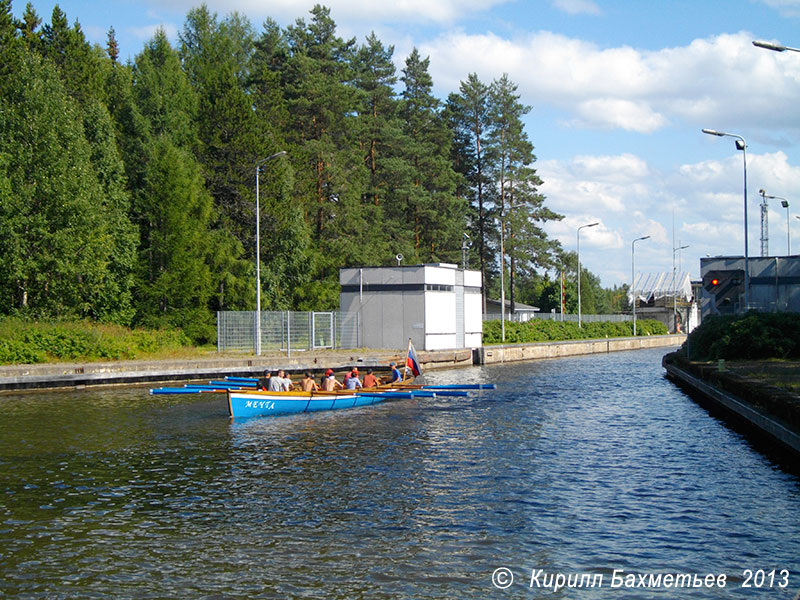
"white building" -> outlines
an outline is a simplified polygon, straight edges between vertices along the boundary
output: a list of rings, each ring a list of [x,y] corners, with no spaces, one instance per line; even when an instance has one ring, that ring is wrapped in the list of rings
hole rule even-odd
[[[384,348],[394,349],[405,348],[410,338],[417,349],[429,350],[473,348],[482,346],[482,315],[481,272],[460,269],[454,264],[438,263],[412,266],[344,268],[340,269],[340,310],[351,324],[348,328],[359,338],[351,341],[353,347]]]

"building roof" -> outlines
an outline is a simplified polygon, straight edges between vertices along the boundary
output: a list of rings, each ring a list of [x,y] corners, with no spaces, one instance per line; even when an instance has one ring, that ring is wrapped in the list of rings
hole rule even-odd
[[[536,312],[540,311],[540,308],[515,301],[515,312]],[[500,300],[488,298],[486,301],[488,310],[490,306],[496,310],[499,314],[500,304]],[[510,310],[511,304],[510,299],[506,299],[505,304],[506,310]]]
[[[633,287],[640,301],[647,302],[667,297],[675,297],[689,301],[693,297],[690,275],[686,272],[661,272],[659,273],[637,273]],[[630,288],[627,295],[629,303],[633,298],[633,292]]]

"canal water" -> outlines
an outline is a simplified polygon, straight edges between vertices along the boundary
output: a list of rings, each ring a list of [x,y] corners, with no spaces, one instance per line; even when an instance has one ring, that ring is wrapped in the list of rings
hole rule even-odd
[[[800,589],[800,478],[700,407],[664,377],[659,361],[666,350],[646,350],[427,373],[429,383],[495,382],[498,389],[461,398],[405,400],[349,411],[230,422],[222,396],[149,396],[145,388],[0,395],[0,596],[14,598],[303,598],[378,599],[597,598],[794,598]]]

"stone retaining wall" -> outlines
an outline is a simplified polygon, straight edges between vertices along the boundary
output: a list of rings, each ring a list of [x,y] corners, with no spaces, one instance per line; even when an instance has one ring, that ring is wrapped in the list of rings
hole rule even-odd
[[[486,346],[475,350],[476,356],[475,364],[490,364],[538,359],[551,358],[629,350],[660,347],[680,346],[686,339],[686,335],[665,335],[663,336],[648,336],[624,338],[613,338],[520,344]]]
[[[405,362],[405,352],[394,351],[344,350],[340,351],[309,352],[295,353],[291,358],[284,355],[267,356],[217,357],[179,360],[98,362],[0,366],[0,391],[9,391],[31,389],[78,388],[89,386],[126,385],[220,378],[226,376],[260,376],[266,370],[284,369],[295,375],[308,370],[318,374],[329,368],[341,373],[354,367],[387,371],[391,360],[401,365]],[[418,357],[424,370],[448,368],[472,365],[472,349],[440,351],[418,351]]]
[[[692,395],[710,403],[762,435],[772,439],[787,449],[800,455],[800,399],[794,394],[763,382],[758,381],[721,369],[715,364],[690,362],[676,352],[664,356],[662,363],[668,378],[685,389]]]

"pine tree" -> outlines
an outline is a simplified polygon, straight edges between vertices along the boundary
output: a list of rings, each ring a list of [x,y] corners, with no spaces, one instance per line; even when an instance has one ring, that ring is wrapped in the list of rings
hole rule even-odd
[[[5,83],[15,74],[18,69],[23,54],[22,49],[22,45],[17,35],[18,29],[20,25],[14,17],[11,11],[11,0],[0,0],[0,91],[2,91]]]
[[[186,73],[199,101],[195,128],[200,141],[198,155],[206,170],[206,181],[225,228],[230,229],[243,244],[251,248],[253,211],[253,176],[255,163],[266,145],[261,125],[257,120],[246,87],[249,78],[248,65],[253,49],[255,35],[250,25],[236,14],[221,22],[204,6],[189,11],[180,39],[180,57]],[[270,147],[270,154],[277,150]]]
[[[108,263],[106,273],[102,275],[105,285],[94,288],[94,296],[90,302],[89,315],[99,320],[129,325],[134,315],[132,295],[138,238],[135,227],[130,220],[130,196],[128,192],[124,166],[117,147],[114,125],[106,107],[98,102],[94,101],[83,107],[83,125],[86,138],[90,148],[90,163],[102,193],[100,207],[105,238],[114,260]]]
[[[492,161],[491,148],[487,148],[487,137],[490,131],[490,123],[488,113],[489,87],[480,81],[476,74],[472,73],[460,85],[458,94],[450,94],[447,103],[447,119],[453,133],[454,145],[452,160],[456,169],[463,177],[464,184],[461,193],[467,197],[472,209],[471,213],[473,237],[477,239],[480,270],[482,274],[484,313],[486,309],[487,290],[490,283],[488,278],[490,261],[490,209],[493,199],[490,179],[488,175]]]
[[[134,184],[134,212],[140,231],[137,289],[139,321],[150,325],[170,324],[182,327],[191,338],[201,341],[213,340],[214,335],[211,307],[235,297],[236,286],[229,278],[242,270],[238,268],[241,246],[228,232],[214,231],[214,202],[207,191],[201,166],[193,154],[200,144],[194,129],[198,100],[181,66],[178,54],[170,45],[163,31],[158,31],[137,57],[132,71],[129,97],[125,92],[124,80],[120,77],[117,83],[121,92],[117,112],[131,142],[126,145],[131,180]]]
[[[495,150],[493,171],[499,194],[499,209],[501,240],[500,268],[505,272],[505,255],[509,255],[509,282],[511,313],[515,313],[516,276],[518,263],[528,272],[538,264],[549,267],[548,257],[557,248],[537,223],[563,218],[544,207],[544,197],[537,191],[542,182],[531,165],[537,160],[533,153],[533,148],[524,129],[522,119],[532,108],[520,103],[516,85],[505,74],[499,80],[495,80],[490,88],[489,115],[492,125],[490,142]]]
[[[363,261],[369,264],[384,264],[389,261],[403,248],[398,245],[399,231],[406,224],[396,220],[397,209],[394,205],[399,199],[396,192],[408,174],[408,165],[403,156],[403,150],[409,141],[404,132],[404,124],[398,112],[399,102],[394,89],[397,78],[392,58],[394,47],[384,47],[373,31],[368,37],[365,44],[359,47],[354,60],[355,84],[360,92],[358,127],[359,147],[369,176],[361,198],[364,226],[363,235],[370,240],[370,254],[362,256]]]
[[[107,33],[107,41],[106,52],[112,63],[115,64],[117,63],[119,55],[119,50],[118,43],[116,39],[115,31],[113,27],[111,27]]]
[[[406,214],[411,224],[415,255],[423,262],[458,261],[464,224],[465,207],[456,195],[457,175],[451,167],[449,156],[452,139],[451,134],[439,113],[440,103],[432,94],[433,83],[428,70],[429,58],[422,59],[415,47],[406,61],[402,79],[405,86],[402,96],[401,114],[405,122],[405,133],[409,143],[404,149],[404,156],[410,168],[411,178],[405,191]]]
[[[255,174],[258,161],[282,149],[269,122],[256,111],[266,103],[258,97],[257,78],[253,72],[255,57],[255,34],[249,22],[235,13],[221,21],[204,6],[190,11],[181,36],[180,55],[186,72],[199,100],[196,127],[200,141],[198,156],[205,168],[206,184],[214,199],[217,218],[215,229],[231,231],[247,254],[248,264],[253,265],[255,256]],[[292,304],[292,292],[310,276],[301,266],[307,257],[308,233],[302,223],[297,227],[297,216],[302,209],[292,202],[285,184],[291,180],[291,172],[284,158],[265,167],[273,177],[262,177],[261,202],[278,197],[280,201],[261,211],[261,262],[270,266],[263,274],[262,308],[287,308]],[[240,284],[227,286],[226,301],[231,306],[254,306],[254,286],[246,285],[255,278],[251,271]],[[246,291],[247,297],[235,295]]]
[[[41,48],[42,54],[56,65],[68,92],[80,104],[93,99],[105,101],[104,83],[107,76],[104,53],[101,49],[88,43],[78,21],[70,29],[65,13],[56,5],[53,10],[50,24],[43,26]]]
[[[41,19],[33,7],[32,3],[28,2],[22,17],[21,28],[22,36],[27,43],[30,50],[40,51],[41,39],[41,32],[37,31],[42,22]]]

